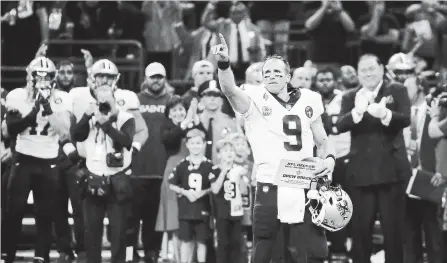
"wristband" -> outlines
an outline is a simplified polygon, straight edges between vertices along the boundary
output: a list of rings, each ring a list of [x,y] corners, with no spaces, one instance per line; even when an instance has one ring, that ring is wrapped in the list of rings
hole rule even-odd
[[[229,68],[230,66],[230,62],[228,61],[219,61],[217,64],[218,68],[222,70],[225,70]]]
[[[325,159],[329,158],[333,158],[335,163],[336,159],[336,157],[332,154],[328,154],[330,155],[327,155]]]

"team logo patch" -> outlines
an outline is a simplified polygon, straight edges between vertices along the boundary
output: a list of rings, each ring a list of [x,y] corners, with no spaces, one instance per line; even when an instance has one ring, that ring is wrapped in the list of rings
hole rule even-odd
[[[308,106],[305,108],[305,113],[308,118],[311,118],[313,115],[313,111],[312,107]]]
[[[60,98],[56,98],[55,101],[56,104],[61,104],[62,103],[62,99]]]
[[[262,190],[265,194],[266,193],[269,191],[269,186],[263,186]]]
[[[272,113],[272,108],[268,106],[263,106],[262,109],[262,115],[265,116],[270,116]]]
[[[124,100],[121,100],[117,101],[117,103],[119,106],[123,106],[125,103],[125,101]]]

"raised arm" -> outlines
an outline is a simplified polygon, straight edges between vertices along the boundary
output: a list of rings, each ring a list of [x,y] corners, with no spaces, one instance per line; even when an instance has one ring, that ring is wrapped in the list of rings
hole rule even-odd
[[[212,47],[213,54],[218,62],[218,77],[221,88],[224,94],[228,99],[231,105],[235,111],[241,114],[247,113],[250,108],[251,100],[248,95],[243,92],[240,88],[236,86],[234,75],[230,67],[228,47],[224,38],[222,34],[219,33],[221,44]]]

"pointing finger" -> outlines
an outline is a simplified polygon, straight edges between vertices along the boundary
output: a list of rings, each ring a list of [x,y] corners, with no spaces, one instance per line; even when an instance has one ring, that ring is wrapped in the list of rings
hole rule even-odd
[[[221,33],[219,33],[220,41],[222,45],[227,46],[225,39]]]

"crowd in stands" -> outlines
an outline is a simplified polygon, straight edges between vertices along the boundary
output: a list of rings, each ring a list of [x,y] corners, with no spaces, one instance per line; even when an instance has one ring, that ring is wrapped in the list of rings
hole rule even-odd
[[[401,82],[408,90],[412,106],[426,105],[426,96],[432,94],[434,86],[447,88],[447,1],[434,0],[414,1],[217,1],[37,1],[1,1],[2,26],[2,88],[9,91],[26,84],[25,68],[36,55],[36,50],[55,61],[82,58],[86,68],[62,63],[57,66],[60,73],[57,77],[58,88],[67,91],[88,82],[86,76],[95,59],[118,58],[132,60],[140,56],[138,46],[99,44],[52,44],[52,40],[135,40],[141,43],[143,67],[142,81],[131,86],[126,82],[120,82],[120,89],[131,90],[138,94],[140,112],[146,123],[149,135],[146,142],[132,158],[135,194],[131,216],[135,240],[142,220],[142,238],[145,262],[155,262],[159,258],[168,259],[168,250],[176,261],[187,255],[197,262],[246,262],[241,260],[252,247],[251,216],[254,196],[256,166],[244,133],[243,119],[234,112],[222,93],[216,75],[217,63],[210,51],[211,47],[220,43],[218,33],[224,36],[229,46],[231,66],[238,83],[261,85],[263,60],[270,55],[276,54],[288,59],[292,68],[290,85],[295,88],[309,89],[320,93],[327,111],[324,120],[326,130],[336,145],[337,157],[344,162],[334,173],[334,182],[350,188],[346,170],[349,165],[351,142],[349,132],[339,134],[336,125],[344,93],[359,88],[358,67],[359,56],[368,53],[376,55],[380,65],[386,65],[386,79]],[[407,258],[404,263],[420,262],[423,252],[428,255],[428,262],[447,262],[446,252],[447,214],[443,200],[413,204],[410,212],[402,210],[408,220],[404,226],[408,238],[402,241],[402,249]],[[225,239],[220,239],[215,250],[211,233],[199,227],[193,230],[197,243],[195,250],[187,241],[192,239],[191,233],[181,230],[185,204],[199,199],[214,194],[211,229],[228,234]],[[441,102],[429,105],[431,111],[427,113],[431,120],[439,120],[440,129],[427,130],[436,141],[432,146],[433,169],[426,169],[436,174],[431,184],[436,187],[446,185],[447,132],[445,128],[446,106]],[[208,157],[213,177],[208,177],[207,187],[210,191],[193,197],[175,187],[183,183],[178,177],[182,170],[197,169],[187,158]],[[228,186],[218,174],[232,169],[234,163],[242,171],[241,187],[243,209],[232,215],[223,204]],[[351,255],[352,234],[349,228],[328,234],[332,261],[343,262]],[[409,157],[414,154],[414,131],[409,127],[403,130]],[[59,253],[70,260],[85,250],[58,246]],[[10,158],[2,152],[2,164],[10,163]],[[203,157],[193,153],[201,147],[205,148]],[[335,109],[330,105],[336,97],[339,101]],[[239,220],[237,226],[231,225],[230,218]],[[385,250],[394,247],[385,242]],[[17,70],[3,70],[14,65]],[[421,216],[417,211],[425,211],[426,217]],[[168,249],[168,241],[176,249]],[[134,252],[134,261],[141,256]],[[421,167],[423,157],[415,167]],[[117,63],[119,70],[126,67]],[[226,233],[232,229],[234,235]]]

